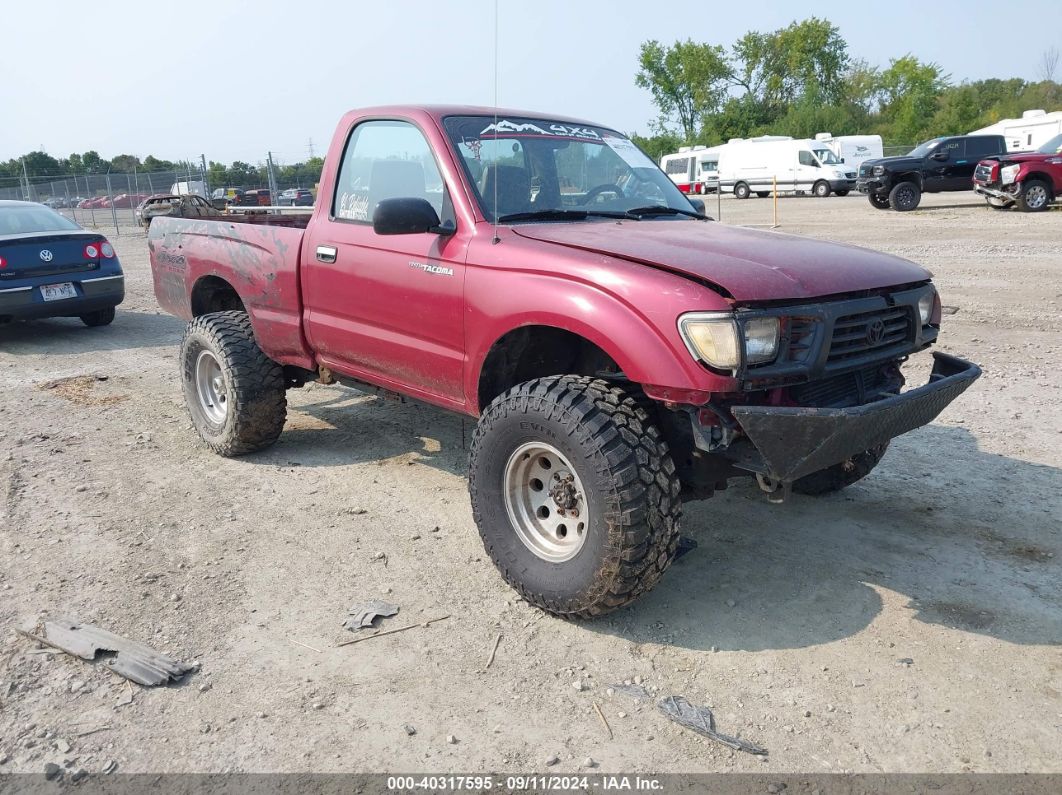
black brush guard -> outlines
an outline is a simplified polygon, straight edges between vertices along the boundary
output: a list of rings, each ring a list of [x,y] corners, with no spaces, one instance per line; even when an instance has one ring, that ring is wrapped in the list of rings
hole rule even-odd
[[[835,408],[761,406],[734,406],[731,412],[748,438],[732,444],[727,453],[738,467],[754,472],[780,484],[788,484],[804,476],[844,461],[854,455],[885,443],[895,437],[927,424],[937,417],[947,405],[966,390],[981,374],[980,368],[972,363],[940,352],[934,352],[934,366],[928,383],[910,391],[857,407]]]

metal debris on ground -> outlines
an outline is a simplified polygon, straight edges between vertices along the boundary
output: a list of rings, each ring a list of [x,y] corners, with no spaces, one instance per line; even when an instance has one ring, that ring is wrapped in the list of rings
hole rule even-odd
[[[141,643],[124,638],[101,628],[63,619],[39,623],[32,629],[17,629],[19,633],[29,638],[86,660],[93,661],[100,652],[113,652],[117,655],[105,664],[116,673],[132,681],[145,686],[156,686],[174,681],[196,669],[194,665],[177,661]]]
[[[392,629],[380,631],[368,635],[364,635],[337,643],[335,647],[341,647],[350,645],[371,639],[409,630],[420,627],[428,628],[431,624],[449,619],[451,615],[445,615],[440,617],[429,619],[425,621]]]
[[[944,305],[941,307],[941,311],[943,314],[952,315],[958,313],[960,307],[956,306]]]
[[[391,617],[399,613],[399,606],[380,600],[373,600],[366,603],[352,606],[348,612],[349,618],[345,621],[343,626],[352,631],[373,627],[377,618]]]
[[[696,707],[680,696],[668,696],[658,702],[658,709],[667,717],[683,726],[730,747],[730,748],[752,754],[766,756],[767,750],[743,739],[719,733],[716,729],[713,713],[706,707]]]
[[[618,683],[609,686],[616,692],[632,698],[636,700],[645,700],[649,698],[649,693],[644,687],[639,684],[630,684]]]

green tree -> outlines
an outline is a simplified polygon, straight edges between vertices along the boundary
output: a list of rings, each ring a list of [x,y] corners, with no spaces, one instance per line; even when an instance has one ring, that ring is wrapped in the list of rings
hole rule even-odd
[[[923,63],[910,54],[890,61],[890,67],[881,73],[882,96],[880,113],[882,136],[896,143],[912,143],[922,140],[932,133],[931,120],[937,108],[938,99],[948,85],[949,77],[943,74],[940,65],[933,63]]]
[[[677,120],[685,139],[692,140],[703,117],[708,113],[716,111],[725,98],[730,74],[730,68],[722,47],[695,43],[689,40],[666,47],[654,40],[642,43],[639,58],[639,70],[635,79],[638,86],[649,90],[663,120]]]
[[[140,169],[141,165],[139,158],[133,155],[123,154],[112,158],[110,162],[111,170],[118,173],[130,173],[135,170]]]
[[[35,151],[23,155],[21,159],[24,163],[26,173],[29,177],[44,176],[52,176],[61,175],[62,171],[58,160],[42,151]]]

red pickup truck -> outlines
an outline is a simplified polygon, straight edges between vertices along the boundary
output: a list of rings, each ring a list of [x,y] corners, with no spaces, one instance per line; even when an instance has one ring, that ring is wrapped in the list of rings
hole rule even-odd
[[[505,579],[531,603],[556,614],[593,617],[623,606],[654,585],[676,556],[681,499],[704,499],[736,477],[755,477],[771,499],[834,491],[861,479],[876,465],[892,438],[929,422],[981,374],[975,365],[937,351],[929,383],[903,392],[902,363],[937,340],[941,305],[928,271],[908,261],[862,249],[715,223],[620,132],[583,121],[514,111],[461,107],[386,107],[349,112],[336,130],[311,216],[263,215],[214,220],[159,217],[150,227],[149,242],[156,297],[164,309],[190,321],[180,351],[181,380],[193,423],[206,443],[222,456],[247,454],[276,442],[285,422],[286,390],[314,380],[385,389],[479,419],[470,450],[469,485],[474,517],[486,548]]]
[[[1013,206],[1024,212],[1038,212],[1047,210],[1056,198],[1062,195],[1062,133],[1045,142],[1034,152],[1012,153],[980,161],[975,169],[973,182],[975,191],[984,196],[989,207],[996,209],[1007,209]]]

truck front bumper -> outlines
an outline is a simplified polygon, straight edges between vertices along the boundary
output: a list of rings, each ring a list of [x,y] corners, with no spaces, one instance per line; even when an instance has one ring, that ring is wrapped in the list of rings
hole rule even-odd
[[[730,410],[746,436],[732,443],[726,453],[736,467],[750,471],[781,484],[788,484],[804,476],[842,462],[856,454],[884,444],[895,437],[927,424],[937,417],[945,407],[969,387],[981,374],[980,368],[970,362],[939,352],[934,352],[934,366],[928,383],[913,390],[867,404],[849,408],[792,407],[776,406],[735,406]]]
[[[1000,187],[994,187],[988,184],[974,182],[974,189],[975,192],[986,197],[996,199],[1006,204],[1010,204],[1016,201],[1016,195]]]
[[[855,185],[856,189],[859,193],[866,194],[887,194],[889,190],[889,186],[880,179],[875,179],[857,178]]]

